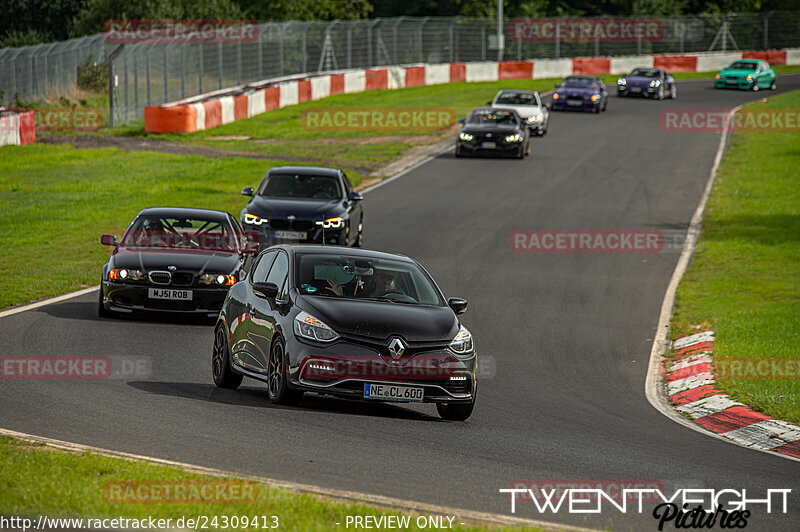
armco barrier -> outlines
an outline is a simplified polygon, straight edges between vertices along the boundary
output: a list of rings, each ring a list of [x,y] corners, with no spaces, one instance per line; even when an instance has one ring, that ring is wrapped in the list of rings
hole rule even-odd
[[[676,55],[652,55],[495,62],[423,64],[352,70],[263,81],[163,105],[145,107],[145,130],[150,133],[191,132],[206,129],[256,115],[273,109],[338,94],[458,82],[495,81],[509,79],[540,79],[577,74],[622,74],[637,66],[656,66],[674,72],[712,71],[721,69],[736,60],[743,58],[760,58],[779,65],[800,65],[800,49],[746,52],[707,52]]]
[[[0,108],[0,146],[7,145],[24,145],[29,144],[35,141],[35,116],[33,110],[20,110]]]

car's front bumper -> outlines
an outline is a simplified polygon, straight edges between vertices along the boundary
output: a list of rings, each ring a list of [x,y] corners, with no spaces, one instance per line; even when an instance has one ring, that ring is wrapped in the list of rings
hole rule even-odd
[[[347,236],[347,226],[336,229],[324,229],[316,225],[310,229],[303,228],[303,230],[287,229],[275,229],[270,227],[266,227],[244,224],[243,227],[247,235],[258,241],[260,249],[274,245],[287,243],[310,244],[325,244],[342,245],[346,242]],[[286,238],[277,236],[277,231],[288,231],[305,234],[305,238]]]
[[[524,141],[511,143],[507,143],[503,140],[496,142],[494,147],[485,147],[485,140],[475,141],[466,141],[459,139],[456,143],[456,148],[461,154],[466,155],[494,154],[505,155],[516,155],[520,151],[520,146],[524,145]]]
[[[593,111],[599,108],[602,100],[593,101],[590,99],[576,99],[560,98],[560,99],[552,101],[551,106],[552,110],[565,110],[588,111]]]
[[[622,87],[618,86],[618,95],[623,96],[634,96],[653,97],[657,96],[659,91],[659,87],[655,87],[645,86],[647,87],[630,86]]]
[[[745,90],[751,90],[756,80],[747,81],[746,79],[726,79],[724,78],[722,79],[715,80],[715,88],[719,89],[723,88]]]
[[[229,287],[164,286],[147,283],[124,283],[102,280],[101,287],[103,294],[103,305],[107,310],[121,314],[131,314],[135,312],[161,312],[181,314],[193,314],[214,317],[218,315],[227,294]],[[153,299],[148,296],[150,288],[161,289],[188,290],[192,291],[192,300]]]

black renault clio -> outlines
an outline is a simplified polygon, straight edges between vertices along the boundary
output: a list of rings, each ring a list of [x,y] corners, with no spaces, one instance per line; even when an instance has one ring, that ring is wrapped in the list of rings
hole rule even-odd
[[[477,356],[472,336],[456,316],[466,311],[467,300],[456,298],[445,299],[429,274],[416,261],[404,256],[365,250],[345,250],[331,246],[283,245],[267,248],[258,256],[245,281],[235,284],[229,291],[216,324],[212,360],[212,379],[219,388],[238,388],[244,375],[267,383],[268,398],[276,404],[296,404],[306,391],[359,400],[435,403],[441,417],[450,420],[466,420],[471,414],[475,405]]]

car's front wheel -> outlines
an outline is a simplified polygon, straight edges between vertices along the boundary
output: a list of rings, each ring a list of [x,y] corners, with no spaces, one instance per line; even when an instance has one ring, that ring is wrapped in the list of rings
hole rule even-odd
[[[105,308],[103,298],[104,300],[103,287],[101,283],[99,293],[98,316],[102,318],[109,318],[114,317],[114,313]]]
[[[776,80],[773,79],[770,86],[770,90],[776,90],[777,88],[776,84]]]
[[[470,403],[437,403],[436,405],[438,413],[442,419],[450,421],[464,421],[470,417],[474,408],[474,401]]]
[[[303,392],[299,390],[294,390],[289,387],[284,355],[285,351],[284,342],[280,337],[273,341],[268,364],[268,376],[267,385],[268,397],[273,404],[284,405],[295,405],[300,402],[303,396]]]
[[[758,81],[756,78],[753,82],[752,89],[753,92],[757,92],[759,90]]]
[[[357,236],[355,241],[356,242],[352,245],[357,248],[361,248],[363,245],[363,216],[362,218],[359,222],[357,230]]]
[[[229,344],[224,325],[220,324],[216,329],[212,357],[212,375],[214,383],[218,388],[235,389],[239,387],[243,379],[242,375],[234,372],[231,366]]]

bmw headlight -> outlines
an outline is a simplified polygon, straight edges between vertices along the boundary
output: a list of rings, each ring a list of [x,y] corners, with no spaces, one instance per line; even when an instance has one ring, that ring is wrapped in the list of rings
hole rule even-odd
[[[459,139],[465,141],[471,141],[475,138],[474,137],[473,135],[465,132],[461,132],[460,134],[459,132]]]
[[[265,218],[262,218],[254,214],[245,212],[243,218],[243,223],[251,225],[261,225],[269,222],[269,220]]]
[[[236,276],[229,274],[225,274],[207,273],[203,274],[199,277],[199,281],[201,284],[210,285],[215,284],[221,286],[230,286],[236,283]]]
[[[316,221],[315,224],[321,226],[326,229],[336,229],[344,227],[345,223],[342,217],[334,217],[333,218],[329,218],[322,221]]]
[[[522,135],[518,134],[512,134],[514,135],[509,135],[505,137],[505,142],[510,143],[521,142],[523,138]]]
[[[330,327],[320,320],[302,310],[294,319],[294,331],[297,336],[309,340],[321,342],[330,342],[335,340],[340,337]]]
[[[146,276],[145,273],[137,269],[114,268],[109,271],[108,277],[110,280],[123,281],[139,281],[144,280]]]
[[[458,333],[449,345],[450,350],[457,354],[462,355],[471,354],[474,350],[474,346],[471,334],[462,324],[459,329]]]
[[[627,84],[627,82],[626,78],[622,77],[624,78],[619,78],[617,82],[618,84],[623,86]]]

